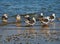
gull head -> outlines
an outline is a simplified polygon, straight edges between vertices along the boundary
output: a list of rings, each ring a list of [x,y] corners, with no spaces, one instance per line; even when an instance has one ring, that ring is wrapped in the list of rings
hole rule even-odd
[[[41,16],[43,16],[43,13],[41,13]]]
[[[53,13],[52,16],[55,16],[55,13]]]
[[[29,15],[24,16],[27,17],[29,17]]]

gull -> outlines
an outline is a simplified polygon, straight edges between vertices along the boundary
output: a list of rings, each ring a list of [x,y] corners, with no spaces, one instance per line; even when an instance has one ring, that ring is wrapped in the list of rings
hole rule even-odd
[[[40,17],[43,18],[43,13],[42,14],[41,12]]]
[[[43,27],[48,27],[48,25],[50,22],[49,16],[45,17],[44,17],[42,21],[41,21],[43,25]]]
[[[43,13],[41,13],[39,17],[40,22],[43,18]]]
[[[29,15],[27,15],[25,16],[26,20],[25,19],[26,24],[28,24],[29,26],[33,26],[36,22],[36,20],[33,16],[31,19]]]
[[[20,22],[21,18],[20,14],[19,16],[18,14],[16,17],[16,22]]]
[[[49,18],[52,23],[55,19],[56,17],[54,12]]]
[[[7,14],[4,14],[2,17],[2,21],[5,22],[7,22],[8,17]]]
[[[43,13],[41,13],[38,19],[39,19],[39,20],[42,24],[43,17],[44,19]]]
[[[50,20],[48,16],[46,18],[45,16],[42,22],[44,24],[48,24]]]

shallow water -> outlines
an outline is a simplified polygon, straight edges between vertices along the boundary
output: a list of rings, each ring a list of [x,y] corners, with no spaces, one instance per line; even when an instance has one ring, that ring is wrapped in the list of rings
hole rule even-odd
[[[34,26],[30,27],[26,27],[26,24],[24,23],[25,22],[21,20],[23,20],[25,19],[20,20],[22,21],[21,23],[15,23],[16,19],[15,21],[15,17],[14,15],[18,14],[22,15],[21,14],[23,15],[28,13],[36,13],[36,14],[36,16],[42,12],[45,14],[43,15],[47,15],[45,16],[52,14],[52,13],[56,13],[56,17],[60,17],[60,0],[0,0],[0,44],[60,44],[60,21],[56,20],[55,21],[55,22],[48,25],[48,27],[42,27],[42,26],[38,20],[37,22]],[[5,13],[7,13],[9,17],[8,22],[8,24],[3,24],[1,20],[1,16]],[[14,16],[14,17],[10,17],[13,16]],[[32,14],[34,15],[35,15],[35,14]]]
[[[48,30],[40,30],[42,29],[38,30],[36,29],[35,31],[35,28],[25,28],[25,30],[20,29],[22,30],[0,30],[1,31],[0,34],[0,43],[3,44],[59,44],[60,42],[60,33],[59,35],[60,31],[52,30],[51,32],[48,28]],[[27,31],[27,29],[28,29],[28,30]]]
[[[13,25],[9,25],[5,26],[7,25],[0,27],[0,43],[3,44],[59,44],[60,42],[60,22],[56,22],[58,23],[52,23],[47,26],[49,27],[42,27],[42,25],[39,25],[37,24],[33,26],[29,27],[24,27],[16,26],[16,23],[15,25],[11,24]]]

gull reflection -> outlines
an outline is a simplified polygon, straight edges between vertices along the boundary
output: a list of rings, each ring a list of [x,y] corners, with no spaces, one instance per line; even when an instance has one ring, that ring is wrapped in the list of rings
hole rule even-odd
[[[51,22],[53,23],[49,23],[51,24],[51,27],[50,30],[51,28],[56,29],[56,23],[55,22]]]
[[[3,22],[0,24],[0,26],[5,26],[9,23],[5,22],[1,21]]]
[[[16,22],[16,26],[19,27],[21,26],[21,23],[20,22]]]
[[[42,32],[47,35],[50,35],[50,29],[48,25],[46,26],[42,26],[41,32]]]
[[[43,34],[41,35],[48,40],[49,40],[51,35],[50,30],[50,28],[47,24],[47,26],[43,26],[42,24],[42,29],[39,31]]]
[[[29,28],[26,28],[26,32],[30,33],[31,34],[35,33],[35,28],[31,27],[27,27]]]
[[[27,36],[27,38],[31,38],[32,39],[36,37],[35,30],[36,32],[36,29],[32,27],[27,27],[24,32],[25,35],[25,39]]]

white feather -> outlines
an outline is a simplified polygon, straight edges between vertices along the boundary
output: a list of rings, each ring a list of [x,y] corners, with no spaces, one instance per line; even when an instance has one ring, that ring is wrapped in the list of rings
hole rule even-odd
[[[43,13],[41,13],[41,16],[43,16]]]
[[[17,15],[16,18],[18,20],[22,19],[21,18],[20,15]]]
[[[5,17],[8,18],[7,14],[4,14]]]

